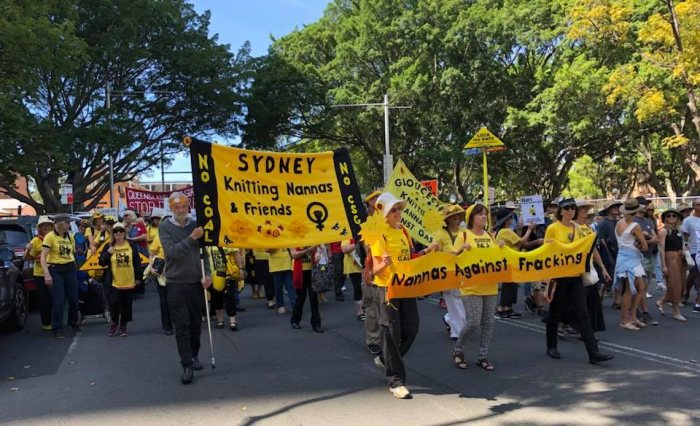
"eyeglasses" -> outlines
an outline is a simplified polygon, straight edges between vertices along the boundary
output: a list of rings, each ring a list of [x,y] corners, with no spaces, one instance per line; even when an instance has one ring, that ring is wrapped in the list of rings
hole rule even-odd
[[[117,234],[115,233],[125,233],[126,231],[122,229],[114,229],[113,232],[113,233]]]
[[[576,210],[577,207],[574,205],[569,205],[562,207],[562,210]]]

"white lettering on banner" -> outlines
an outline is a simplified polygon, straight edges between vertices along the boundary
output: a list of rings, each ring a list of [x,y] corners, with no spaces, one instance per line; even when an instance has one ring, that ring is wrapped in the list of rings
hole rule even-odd
[[[155,208],[167,208],[168,206],[167,200],[172,192],[180,192],[187,197],[190,208],[194,209],[194,191],[192,186],[188,186],[188,187],[168,192],[158,192],[142,190],[131,188],[126,188],[125,194],[126,198],[126,205],[128,209],[144,213],[146,212],[150,212]]]

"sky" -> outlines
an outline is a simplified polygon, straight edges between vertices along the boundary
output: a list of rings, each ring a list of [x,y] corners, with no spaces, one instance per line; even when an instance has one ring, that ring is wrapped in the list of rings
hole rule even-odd
[[[199,14],[207,10],[211,10],[211,17],[209,31],[211,36],[218,34],[218,43],[230,45],[231,51],[235,53],[246,41],[250,41],[253,56],[260,56],[266,54],[271,41],[271,36],[277,38],[285,35],[297,28],[301,29],[306,24],[312,23],[320,18],[330,0],[190,0]],[[170,167],[166,167],[165,181],[191,180],[189,172],[190,166],[188,156],[184,154],[178,156]],[[159,167],[153,168],[150,175],[145,175],[140,176],[142,182],[161,182],[161,171]],[[182,174],[174,174],[166,172],[181,172],[188,171]]]

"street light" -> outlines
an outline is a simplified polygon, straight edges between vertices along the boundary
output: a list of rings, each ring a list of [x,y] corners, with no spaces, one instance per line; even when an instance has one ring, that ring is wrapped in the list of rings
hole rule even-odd
[[[129,96],[150,94],[163,95],[170,95],[176,93],[172,91],[162,90],[137,91],[112,90],[109,86],[109,82],[107,82],[105,87],[106,91],[106,108],[109,112],[111,105],[111,94],[118,94],[124,96]],[[112,156],[109,156],[110,193],[110,207],[114,208],[114,164]],[[162,186],[164,189],[164,163],[162,141],[161,142],[161,174]],[[107,116],[108,124],[109,122],[109,113],[108,111]]]
[[[331,105],[332,108],[353,107],[383,107],[384,111],[385,143],[385,153],[383,158],[384,170],[383,176],[384,180],[384,185],[386,185],[393,170],[393,157],[390,151],[390,134],[389,111],[391,108],[396,109],[410,109],[412,106],[390,106],[388,98],[388,94],[384,94],[382,103],[369,103],[347,104],[341,104]]]

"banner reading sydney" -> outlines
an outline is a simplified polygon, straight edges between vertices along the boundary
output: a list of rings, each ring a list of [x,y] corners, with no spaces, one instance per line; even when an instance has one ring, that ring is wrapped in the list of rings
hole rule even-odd
[[[296,154],[245,150],[194,140],[189,145],[191,158],[197,220],[205,229],[204,244],[224,247],[241,247],[262,249],[300,247],[340,241],[357,235],[366,216],[347,149],[330,152]]]

